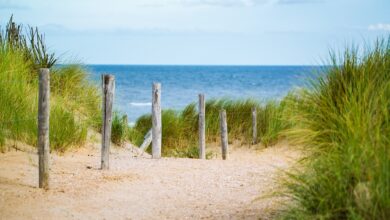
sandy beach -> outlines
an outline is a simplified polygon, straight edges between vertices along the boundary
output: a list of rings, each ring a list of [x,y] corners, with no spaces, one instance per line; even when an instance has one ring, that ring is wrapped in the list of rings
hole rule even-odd
[[[283,145],[271,148],[257,150],[241,147],[232,149],[229,161],[223,161],[218,158],[207,160],[176,158],[150,159],[148,155],[140,156],[128,148],[113,148],[110,157],[110,170],[106,171],[99,170],[100,162],[99,144],[91,144],[84,148],[71,151],[63,155],[51,154],[51,165],[50,190],[46,191],[37,188],[38,177],[37,156],[34,151],[26,152],[13,150],[0,155],[0,207],[1,219],[271,219],[280,207],[280,203],[286,199],[276,197],[268,198],[278,187],[277,177],[280,171],[289,168],[300,156],[299,152]]]

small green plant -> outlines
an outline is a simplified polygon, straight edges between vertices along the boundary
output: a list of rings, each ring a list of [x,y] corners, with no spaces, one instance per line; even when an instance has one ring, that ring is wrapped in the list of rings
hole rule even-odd
[[[129,129],[128,125],[127,118],[126,116],[121,116],[118,112],[114,112],[112,123],[112,128],[111,141],[119,146],[122,146],[125,142],[128,136]]]

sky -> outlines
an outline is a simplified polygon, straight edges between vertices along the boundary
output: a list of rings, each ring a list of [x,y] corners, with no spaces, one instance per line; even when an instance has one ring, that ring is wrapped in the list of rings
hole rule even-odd
[[[390,36],[390,0],[108,0],[68,0],[64,1],[42,0],[0,0],[0,23],[2,27],[13,13],[16,22],[39,27],[44,34],[50,49],[60,55],[61,62],[82,62],[88,64],[129,64],[230,65],[319,65],[325,63],[330,50],[341,50],[347,46],[368,44],[378,38]]]

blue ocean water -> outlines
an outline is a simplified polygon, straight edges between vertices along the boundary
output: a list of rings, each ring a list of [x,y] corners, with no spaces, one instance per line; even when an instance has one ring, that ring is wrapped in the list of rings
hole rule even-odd
[[[116,88],[115,101],[114,108],[119,111],[128,115],[130,122],[134,122],[138,117],[151,112],[152,82],[160,82],[162,85],[162,109],[170,108],[180,110],[192,102],[197,101],[199,93],[205,93],[206,99],[226,97],[234,99],[250,98],[262,101],[269,99],[279,99],[286,95],[292,88],[304,86],[307,79],[313,76],[322,67],[316,66],[184,66],[136,65],[88,65],[91,75],[92,80],[100,83],[100,75],[104,73],[115,74]]]

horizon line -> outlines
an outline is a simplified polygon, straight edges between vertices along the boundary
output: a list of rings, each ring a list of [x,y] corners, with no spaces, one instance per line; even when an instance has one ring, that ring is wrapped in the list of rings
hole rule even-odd
[[[238,66],[298,66],[296,67],[301,66],[299,67],[306,66],[308,67],[313,66],[327,66],[329,65],[324,65],[304,64],[120,64],[100,63],[80,63],[82,65],[92,66],[95,65],[118,66],[233,66],[231,67]],[[60,63],[56,65],[71,65],[78,64],[78,63]]]

